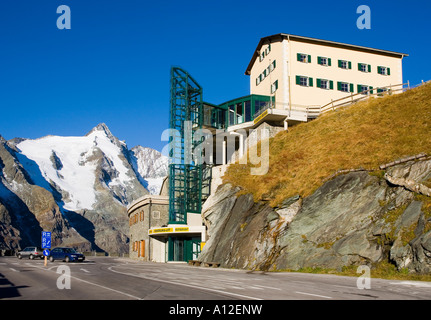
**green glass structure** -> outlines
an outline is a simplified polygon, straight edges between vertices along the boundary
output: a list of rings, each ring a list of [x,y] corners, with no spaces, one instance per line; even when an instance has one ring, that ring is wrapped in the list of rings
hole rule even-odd
[[[195,133],[198,129],[202,129],[203,117],[202,87],[185,71],[177,67],[171,67],[170,125],[171,131],[170,137],[169,188],[169,195],[170,199],[169,208],[169,224],[187,224],[187,212],[196,213],[200,214],[202,203],[202,191],[206,169],[205,164],[201,164],[201,154],[197,154],[199,149],[197,146],[205,139],[201,136],[196,137]]]
[[[205,163],[205,150],[202,146],[206,139],[205,130],[212,136],[224,131],[230,126],[252,121],[261,112],[271,106],[271,97],[254,95],[246,96],[218,105],[203,102],[203,89],[187,72],[178,67],[172,67],[170,82],[170,111],[169,126],[171,130],[169,136],[169,225],[182,224],[187,225],[187,213],[193,213],[200,214],[203,202],[209,197],[211,181],[212,163]],[[186,261],[196,258],[200,252],[200,237],[195,234],[172,234],[168,239],[168,261]]]

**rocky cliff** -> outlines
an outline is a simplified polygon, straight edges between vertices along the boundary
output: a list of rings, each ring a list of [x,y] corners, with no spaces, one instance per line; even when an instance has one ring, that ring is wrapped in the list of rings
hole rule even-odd
[[[254,202],[251,194],[237,195],[241,188],[226,184],[221,185],[210,197],[204,205],[202,216],[207,226],[210,238],[199,257],[201,261],[219,261],[223,267],[229,267],[264,270],[296,270],[309,267],[316,267],[334,269],[365,264],[374,266],[383,261],[388,261],[394,264],[400,269],[424,273],[431,272],[431,195],[429,187],[431,179],[431,161],[428,157],[386,167],[382,170],[374,171],[359,170],[340,174],[327,181],[311,195],[304,198],[296,196],[285,199],[278,207],[270,207],[266,201]]]

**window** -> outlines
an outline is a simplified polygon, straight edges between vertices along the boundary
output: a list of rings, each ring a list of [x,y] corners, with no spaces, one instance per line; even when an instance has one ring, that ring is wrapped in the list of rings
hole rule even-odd
[[[275,68],[276,66],[276,60],[275,60],[270,64],[269,69],[271,73]]]
[[[260,54],[259,59],[260,62],[264,60],[265,57],[270,53],[271,49],[271,45],[269,44],[267,48],[261,50]]]
[[[330,66],[332,65],[331,60],[331,58],[323,57],[318,57],[318,64],[324,66]]]
[[[239,124],[243,122],[243,111],[242,102],[236,104],[236,124]]]
[[[368,95],[373,93],[373,87],[371,86],[363,85],[359,84],[357,85],[358,91],[358,93],[361,93],[365,95]]]
[[[363,63],[358,63],[358,70],[362,72],[367,72],[367,73],[371,72],[371,65]]]
[[[271,94],[275,92],[278,88],[278,80],[276,80],[271,86]]]
[[[383,96],[387,91],[388,93],[388,89],[386,88],[378,88],[377,90],[378,96]]]
[[[235,123],[235,112],[234,108],[235,109],[234,105],[230,105],[229,108],[229,125],[234,125]]]
[[[259,100],[255,100],[255,114],[257,114],[266,107],[266,106],[268,102]]]
[[[301,86],[312,87],[313,85],[313,78],[304,76],[296,76],[296,84]]]
[[[384,75],[388,75],[386,76],[390,75],[390,68],[382,66],[378,66],[378,74]]]
[[[332,80],[322,79],[317,79],[317,87],[323,89],[329,90],[330,88],[332,91],[333,87],[333,82]]]
[[[311,55],[309,55],[301,53],[297,53],[297,61],[299,61],[305,63],[311,63]]]
[[[351,84],[344,82],[337,82],[337,88],[339,91],[346,92],[351,92],[355,91],[353,89],[353,84],[349,83]]]
[[[270,72],[271,72],[275,69],[276,65],[276,61],[275,60],[258,76],[260,77],[256,78],[256,85],[259,85],[268,75],[269,77]]]
[[[342,69],[352,69],[352,65],[351,61],[342,60],[338,60],[338,67]]]
[[[268,55],[270,53],[271,49],[271,45],[269,44],[267,48],[265,50],[265,54]]]
[[[252,120],[251,117],[251,101],[247,100],[246,102],[245,100],[245,121],[247,122]]]

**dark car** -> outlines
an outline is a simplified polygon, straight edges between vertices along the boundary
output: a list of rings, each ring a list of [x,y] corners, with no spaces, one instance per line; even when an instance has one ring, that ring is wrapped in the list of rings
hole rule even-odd
[[[75,249],[66,247],[59,247],[55,248],[50,251],[49,260],[52,262],[56,260],[61,260],[66,262],[81,261],[81,262],[85,260],[85,256],[81,253],[77,252]]]
[[[27,257],[30,259],[39,258],[43,259],[44,258],[43,251],[40,247],[33,246],[31,247],[27,247],[23,250],[18,252],[16,255],[19,259],[22,259],[23,257]]]

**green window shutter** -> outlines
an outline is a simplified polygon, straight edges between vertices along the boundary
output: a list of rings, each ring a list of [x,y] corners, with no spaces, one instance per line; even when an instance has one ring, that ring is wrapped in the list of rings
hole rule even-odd
[[[371,65],[368,64],[368,71],[370,74],[371,70]]]
[[[353,93],[354,91],[354,86],[352,82],[350,85],[350,92]]]
[[[373,88],[372,86],[369,87],[370,91],[369,91],[372,95],[374,93]]]
[[[338,67],[340,67],[341,69],[342,64],[342,60],[338,60]]]
[[[357,91],[358,93],[362,92],[362,85],[358,84],[357,87]]]
[[[392,74],[390,73],[390,69],[391,68],[387,67],[387,75],[388,75]]]
[[[297,53],[297,61],[301,61],[301,53]]]
[[[328,58],[328,66],[331,66],[332,65],[331,58]]]
[[[300,85],[300,76],[297,75],[296,78],[296,84],[299,85]]]
[[[316,80],[316,85],[319,89],[321,86],[321,80],[322,79],[318,78]]]
[[[319,55],[317,58],[318,64],[321,64],[321,58]]]
[[[334,88],[334,84],[332,80],[330,80],[330,89],[333,90]]]
[[[273,63],[273,67],[275,70],[276,64],[276,60],[274,60]]]
[[[311,63],[311,55],[308,55],[308,63]]]
[[[276,80],[275,83],[275,88],[277,91],[278,87],[278,80]]]
[[[348,68],[351,69],[352,69],[352,62],[350,61],[348,61]]]
[[[382,67],[380,66],[377,67],[378,73],[378,74],[382,74]]]
[[[361,70],[362,63],[358,63],[358,71],[362,71]]]
[[[309,86],[312,87],[313,87],[313,78],[310,77],[308,78],[309,82]]]
[[[337,90],[340,91],[341,91],[341,82],[337,82]]]

